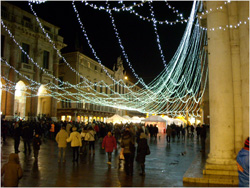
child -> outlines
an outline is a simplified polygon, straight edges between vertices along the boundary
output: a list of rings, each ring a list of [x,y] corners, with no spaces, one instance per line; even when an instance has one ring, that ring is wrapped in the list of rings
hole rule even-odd
[[[35,160],[37,163],[39,151],[40,149],[41,141],[39,137],[39,134],[36,133],[34,138],[33,139],[33,148]]]
[[[19,179],[21,179],[23,175],[23,172],[20,164],[19,163],[19,159],[18,154],[14,153],[12,153],[9,155],[9,159],[8,163],[4,164],[4,165],[1,170],[1,176],[5,175],[4,176],[4,187],[17,187],[18,185]]]

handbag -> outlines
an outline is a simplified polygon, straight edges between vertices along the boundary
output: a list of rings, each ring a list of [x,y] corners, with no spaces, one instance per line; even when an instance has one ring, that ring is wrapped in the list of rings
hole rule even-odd
[[[121,152],[119,158],[121,160],[125,160],[124,154]]]
[[[150,150],[148,144],[146,150],[146,155],[150,155]]]

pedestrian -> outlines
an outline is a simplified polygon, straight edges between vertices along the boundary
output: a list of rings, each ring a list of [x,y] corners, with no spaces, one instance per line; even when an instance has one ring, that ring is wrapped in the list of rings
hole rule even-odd
[[[96,133],[93,128],[94,127],[90,127],[89,126],[88,131],[85,137],[85,140],[89,142],[89,155],[91,155],[91,148],[93,151],[93,155],[95,155],[95,135]]]
[[[71,132],[72,131],[70,131],[72,127],[72,126],[69,121],[66,126],[66,130],[69,136]]]
[[[172,127],[171,129],[170,125],[168,125],[166,131],[167,136],[166,134],[167,142],[170,143],[170,140],[172,132]]]
[[[180,139],[180,133],[181,129],[179,125],[178,126],[177,124],[176,129],[177,138]]]
[[[137,149],[137,154],[136,161],[140,163],[142,172],[139,174],[143,176],[145,175],[145,158],[147,154],[148,156],[150,149],[149,151],[149,147],[147,143],[147,136],[146,134],[142,132],[140,135],[140,137]]]
[[[94,129],[96,133],[95,136],[95,140],[98,140],[99,138],[99,128],[98,124],[94,124]]]
[[[153,134],[155,138],[156,139],[157,139],[157,135],[159,131],[157,125],[155,124],[153,128]]]
[[[201,152],[205,152],[205,147],[206,133],[206,127],[204,123],[201,128],[201,133],[200,134],[201,138],[201,142],[202,148]]]
[[[239,178],[239,187],[249,187],[249,136],[245,141],[244,146],[239,152],[237,156],[237,163]]]
[[[58,162],[60,162],[62,158],[63,162],[64,163],[66,162],[65,157],[66,150],[67,144],[67,139],[69,136],[70,135],[66,132],[65,128],[66,130],[65,126],[62,126],[60,131],[57,133],[56,137],[56,141],[58,144],[59,151],[58,152]],[[61,154],[62,152],[62,156]]]
[[[22,132],[22,136],[24,144],[24,151],[25,155],[27,152],[27,148],[30,155],[31,153],[31,148],[30,143],[33,136],[33,132],[30,126],[28,126],[30,125],[26,123],[23,127]]]
[[[76,131],[77,129],[78,128],[74,127],[72,129],[73,132],[71,133],[69,138],[67,138],[67,142],[71,142],[71,146],[73,150],[73,158],[72,162],[77,162],[78,164],[79,151],[79,147],[81,147],[82,146],[81,137],[80,133]]]
[[[20,126],[18,122],[16,122],[14,127],[14,131],[13,135],[14,139],[14,145],[15,153],[19,153],[20,152],[19,149],[20,142],[21,130]]]
[[[197,139],[198,141],[199,139],[201,131],[201,128],[199,123],[197,127],[196,126]]]
[[[105,150],[108,154],[108,162],[107,162],[110,166],[111,164],[111,156],[114,148],[117,149],[117,147],[116,140],[114,136],[113,137],[110,131],[109,131],[107,135],[104,138],[102,144],[102,149],[106,148],[105,149]]]
[[[40,134],[36,133],[34,138],[33,139],[33,149],[35,160],[36,162],[38,160],[38,156],[40,148],[40,146],[42,143],[40,137],[39,139],[39,135]]]
[[[185,132],[186,134],[185,126],[184,128],[182,124],[181,127],[182,139],[185,140]]]
[[[52,121],[50,131],[50,139],[54,139],[55,129],[55,125]]]
[[[195,126],[191,125],[191,136],[193,139],[194,135],[194,127]]]
[[[18,154],[14,153],[12,153],[9,155],[9,159],[8,163],[4,164],[2,168],[1,169],[1,176],[5,175],[4,176],[4,181],[3,186],[6,187],[17,187],[20,179],[22,178],[23,174],[23,172],[21,166],[19,162],[19,159]]]
[[[132,176],[133,174],[133,166],[135,151],[135,142],[133,136],[130,132],[128,127],[127,126],[123,134],[121,142],[121,147],[123,151],[123,153],[125,160],[125,169],[126,175],[128,175]]]

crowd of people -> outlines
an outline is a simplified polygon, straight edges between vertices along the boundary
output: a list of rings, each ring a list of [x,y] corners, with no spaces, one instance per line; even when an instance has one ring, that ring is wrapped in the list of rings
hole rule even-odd
[[[12,136],[14,139],[14,147],[15,155],[19,153],[19,147],[21,139],[24,145],[24,151],[25,155],[30,155],[32,151],[32,145],[33,147],[33,152],[36,163],[38,160],[40,147],[42,143],[46,143],[48,139],[55,140],[58,145],[58,162],[66,163],[65,155],[67,144],[69,142],[72,149],[72,163],[78,163],[79,159],[79,155],[95,155],[95,144],[97,140],[101,143],[102,148],[107,152],[108,160],[107,164],[111,165],[112,152],[117,149],[117,144],[119,144],[121,148],[120,155],[120,159],[125,161],[124,168],[127,175],[132,177],[133,173],[133,164],[135,160],[141,165],[141,171],[140,175],[145,176],[145,157],[151,153],[147,141],[149,135],[152,140],[157,138],[158,128],[156,125],[132,124],[118,124],[114,125],[111,123],[95,122],[91,123],[67,122],[66,121],[54,122],[50,120],[40,120],[39,122],[31,121],[8,121],[2,120],[2,140],[5,141],[7,136]],[[174,142],[176,135],[179,140],[181,133],[184,140],[185,138],[185,133],[189,137],[194,137],[194,126],[190,126],[184,127],[173,124],[167,126],[166,133],[166,138],[169,144],[170,143],[170,136]],[[196,130],[198,140],[201,135],[201,140],[205,139],[202,135],[206,127],[197,125]]]

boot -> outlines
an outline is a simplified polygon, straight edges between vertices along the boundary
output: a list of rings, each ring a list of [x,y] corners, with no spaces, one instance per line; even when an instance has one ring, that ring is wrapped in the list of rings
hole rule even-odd
[[[140,174],[141,176],[145,176],[145,164],[141,164],[141,168],[142,172]]]

